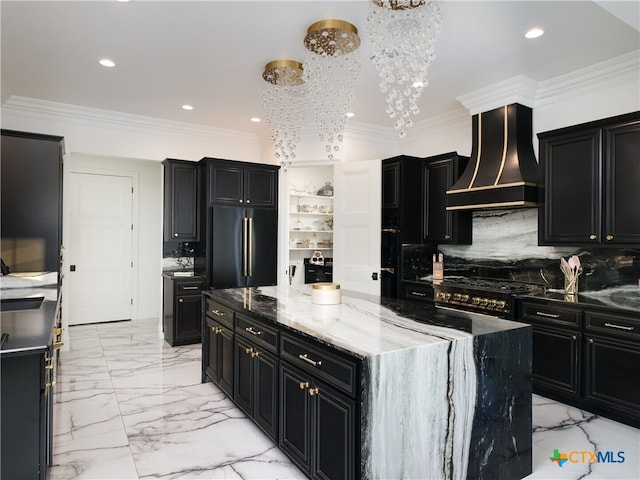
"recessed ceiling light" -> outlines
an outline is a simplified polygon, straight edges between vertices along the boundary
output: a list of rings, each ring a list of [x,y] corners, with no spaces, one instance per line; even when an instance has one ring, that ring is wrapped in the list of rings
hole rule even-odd
[[[351,118],[355,116],[355,113],[351,112],[347,112],[346,115],[347,118]]]
[[[543,35],[544,34],[544,30],[540,28],[536,27],[529,29],[525,34],[525,38],[532,39],[537,38]]]
[[[183,105],[182,104],[182,109],[187,110],[192,110],[195,108],[191,105],[187,104]]]
[[[107,67],[114,67],[115,65],[115,64],[112,60],[104,58],[99,60],[100,65]]]
[[[252,122],[257,123],[261,122],[261,119],[258,117],[253,117],[249,120]]]

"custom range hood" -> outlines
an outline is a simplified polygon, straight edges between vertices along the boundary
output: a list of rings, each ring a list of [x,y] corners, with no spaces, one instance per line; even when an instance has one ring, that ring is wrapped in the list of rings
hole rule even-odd
[[[519,207],[533,206],[537,205],[537,189],[538,167],[533,150],[532,139],[532,108],[516,103],[472,116],[472,150],[469,163],[459,179],[447,192],[447,210],[464,210]]]

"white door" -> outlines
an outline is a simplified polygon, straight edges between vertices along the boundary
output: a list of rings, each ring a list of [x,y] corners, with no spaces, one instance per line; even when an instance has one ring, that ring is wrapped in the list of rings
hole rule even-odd
[[[132,234],[133,222],[132,189],[133,181],[132,177],[79,173],[70,173],[70,240],[68,246],[68,270],[66,275],[69,292],[68,316],[70,325],[132,319]]]
[[[380,240],[381,218],[381,160],[348,163],[336,165],[334,169],[335,188],[334,203],[334,282],[339,283],[341,288],[380,296],[380,261],[381,251]]]

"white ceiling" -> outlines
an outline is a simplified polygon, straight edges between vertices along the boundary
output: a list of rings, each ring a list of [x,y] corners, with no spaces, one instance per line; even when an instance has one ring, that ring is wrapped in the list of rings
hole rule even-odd
[[[264,65],[271,60],[287,58],[303,61],[306,52],[303,41],[308,26],[318,20],[337,17],[357,25],[361,38],[362,77],[351,109],[356,113],[355,121],[388,127],[393,123],[386,115],[384,98],[378,89],[377,74],[369,58],[373,54],[366,29],[369,0],[317,1],[226,1],[174,2],[136,0],[128,4],[111,1],[59,2],[1,1],[2,101],[14,95],[255,133],[264,138],[267,125],[250,123],[251,116],[263,117],[260,96],[265,84],[261,77]],[[429,84],[420,102],[422,112],[416,122],[462,108],[456,97],[521,74],[539,82],[640,49],[640,1],[619,2],[564,1],[449,1],[443,2],[444,30],[436,46],[437,59],[429,69]],[[536,40],[524,40],[523,33],[531,26],[543,26],[546,35]],[[97,64],[101,57],[110,57],[118,66],[108,69]],[[180,109],[185,102],[196,107],[189,112]]]

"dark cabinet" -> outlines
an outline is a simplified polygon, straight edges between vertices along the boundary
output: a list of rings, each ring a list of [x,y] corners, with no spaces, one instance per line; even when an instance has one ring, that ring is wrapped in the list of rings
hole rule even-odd
[[[235,337],[235,392],[234,401],[242,409],[274,440],[277,441],[278,414],[278,354],[279,333],[276,329],[255,318],[236,312]]]
[[[277,181],[278,167],[240,162],[208,159],[208,204],[220,203],[238,205],[249,205],[263,207],[277,207]]]
[[[539,244],[544,245],[568,244],[575,245],[637,245],[640,241],[640,190],[636,187],[640,181],[640,163],[637,158],[640,147],[640,112],[628,114],[539,134],[540,168],[544,186],[541,190],[541,203],[539,217]]]
[[[210,210],[211,235],[207,254],[210,260],[208,270],[211,288],[219,288],[273,285],[277,284],[277,210],[271,209],[247,208],[223,205],[214,205]]]
[[[310,264],[308,259],[304,259],[304,284],[323,282],[332,282],[333,276],[333,265],[320,265]],[[332,261],[332,259],[325,259],[325,261],[329,260]]]
[[[421,175],[422,159],[408,156],[399,156],[382,161],[382,229],[393,229],[397,231],[400,243],[421,243],[422,232],[421,219],[421,198],[422,192]]]
[[[58,272],[60,268],[60,248],[62,241],[62,182],[64,142],[62,137],[6,130],[2,130],[1,141],[2,154],[0,180],[1,256],[13,273],[41,271]]]
[[[233,399],[234,391],[234,311],[205,298],[203,307],[205,311],[202,332],[203,345],[202,352],[202,364],[203,368],[202,377],[203,383],[208,378],[217,385],[225,393]]]
[[[279,441],[280,447],[301,468],[313,478],[351,479],[356,477],[356,433],[360,431],[355,398],[357,390],[357,367],[355,362],[314,344],[287,334],[282,334],[280,373],[280,430]]]
[[[638,427],[640,423],[640,317],[617,311],[594,309],[590,306],[572,307],[563,302],[526,299],[518,303],[518,320],[533,325],[532,381],[534,392],[611,418]]]
[[[455,152],[445,154],[427,158],[423,162],[423,184],[424,188],[422,212],[423,238],[424,242],[435,244],[472,244],[472,217],[471,211],[446,211],[446,191],[452,187],[468,163],[468,157],[460,156]]]
[[[199,218],[200,193],[199,170],[197,163],[182,160],[166,159],[162,162],[164,166],[164,241],[183,241],[198,242],[200,237]]]
[[[165,341],[174,346],[201,342],[201,307],[202,303],[201,294],[204,284],[204,277],[186,277],[182,278],[166,275],[163,279],[163,328]]]

